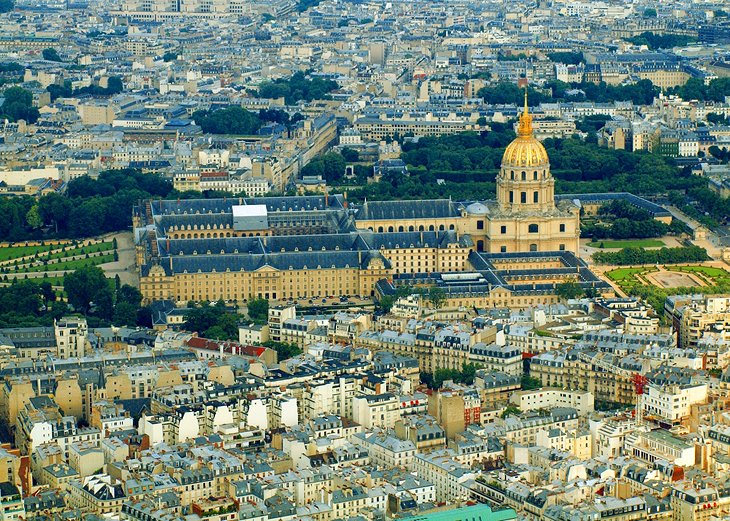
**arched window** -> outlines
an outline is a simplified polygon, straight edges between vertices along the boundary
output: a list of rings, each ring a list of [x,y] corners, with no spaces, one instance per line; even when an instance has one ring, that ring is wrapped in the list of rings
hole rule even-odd
[[[535,252],[538,251],[537,244],[533,244],[535,243],[531,244],[530,245],[530,250],[531,252]]]
[[[382,226],[378,227],[378,232],[381,233],[384,231]]]
[[[399,232],[403,232],[404,231],[404,227],[403,226],[399,226],[398,229]]]
[[[522,181],[525,181],[526,179],[526,172],[524,171],[522,171],[521,176]]]
[[[484,241],[482,240],[478,240],[477,243],[477,251],[482,252],[480,251],[484,251]]]
[[[533,201],[534,203],[538,203],[539,202],[539,198],[538,191],[535,191],[533,194]]]
[[[539,172],[535,171],[534,172],[533,180],[538,180],[538,173]]]
[[[389,226],[388,228],[388,232],[394,232],[394,228],[393,226]]]
[[[531,233],[538,233],[539,228],[538,225],[533,223],[528,226],[528,232]]]
[[[429,231],[434,231],[435,229],[434,225],[430,225],[429,227]]]

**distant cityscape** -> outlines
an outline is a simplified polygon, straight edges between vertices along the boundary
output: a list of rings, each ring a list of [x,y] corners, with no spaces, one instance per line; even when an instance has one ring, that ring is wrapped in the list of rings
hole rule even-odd
[[[730,4],[721,0],[346,1],[342,0],[0,0],[0,521],[645,521],[730,521]]]

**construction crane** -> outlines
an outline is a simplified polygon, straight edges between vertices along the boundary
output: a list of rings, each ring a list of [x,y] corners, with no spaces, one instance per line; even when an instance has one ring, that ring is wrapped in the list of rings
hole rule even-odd
[[[649,381],[647,377],[638,373],[634,373],[631,378],[632,384],[633,382],[636,398],[635,422],[638,427],[643,423],[643,396]]]

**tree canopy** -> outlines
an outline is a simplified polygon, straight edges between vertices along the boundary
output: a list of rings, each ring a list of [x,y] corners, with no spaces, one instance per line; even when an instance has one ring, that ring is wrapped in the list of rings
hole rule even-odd
[[[605,264],[626,266],[627,265],[654,264],[674,264],[688,262],[701,262],[710,259],[705,249],[698,246],[691,246],[689,247],[663,248],[652,250],[647,250],[643,248],[625,248],[615,252],[597,252],[593,254],[593,260],[598,264]]]
[[[220,134],[226,134],[249,135],[255,134],[261,127],[261,120],[257,115],[239,106],[231,106],[226,108],[211,111],[207,110],[200,110],[193,113],[193,118],[197,125],[199,125],[205,133]]]
[[[45,48],[42,52],[43,59],[47,61],[62,62],[62,60],[55,48]]]
[[[686,100],[693,100],[722,102],[726,96],[730,96],[730,78],[725,77],[711,80],[707,86],[702,79],[696,78],[691,78],[683,85],[667,91],[671,94],[675,94]]]
[[[301,176],[320,176],[329,182],[335,182],[340,180],[343,176],[345,172],[346,164],[345,158],[339,153],[335,152],[330,152],[315,158],[302,169]]]
[[[89,314],[93,306],[97,315],[107,319],[111,318],[113,310],[113,295],[112,288],[102,269],[96,266],[86,266],[64,276],[64,288],[68,298],[68,302],[78,311],[84,314]]]
[[[663,34],[657,34],[647,31],[633,37],[626,38],[626,40],[636,45],[646,45],[650,50],[663,49],[670,49],[674,47],[679,47],[687,45],[689,43],[696,41],[696,38],[685,35]]]
[[[338,88],[337,83],[331,80],[315,77],[309,80],[303,72],[297,72],[287,79],[278,79],[262,84],[258,90],[258,95],[263,98],[272,99],[285,98],[285,102],[290,105],[296,104],[299,100],[310,101],[317,99],[326,99],[328,93]]]
[[[20,87],[10,87],[3,92],[4,101],[0,108],[0,120],[7,119],[12,122],[23,120],[29,123],[35,123],[39,116],[39,112],[37,108],[33,106],[33,96],[31,92]]]

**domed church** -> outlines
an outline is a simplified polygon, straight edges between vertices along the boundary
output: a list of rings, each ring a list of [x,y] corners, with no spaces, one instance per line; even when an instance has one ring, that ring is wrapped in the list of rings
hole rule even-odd
[[[555,181],[551,174],[548,155],[543,145],[534,136],[526,95],[524,110],[520,117],[516,139],[509,144],[504,153],[500,170],[496,182],[497,200],[471,203],[464,208],[471,225],[467,231],[471,235],[478,250],[491,252],[568,251],[577,254],[579,249],[580,221],[580,206],[573,200],[561,200],[556,203],[554,192]]]

